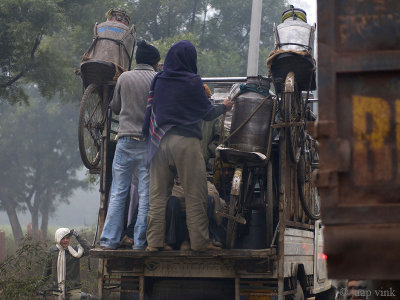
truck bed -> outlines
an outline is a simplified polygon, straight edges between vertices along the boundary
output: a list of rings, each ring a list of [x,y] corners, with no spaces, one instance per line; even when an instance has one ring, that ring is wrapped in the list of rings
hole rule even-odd
[[[105,250],[99,248],[95,248],[90,251],[91,258],[92,257],[109,259],[107,258],[148,258],[152,257],[156,258],[172,258],[176,257],[203,258],[225,258],[250,259],[264,258],[272,256],[276,254],[276,248],[258,249],[227,249],[216,251],[195,251],[189,250],[183,251],[179,250],[150,252],[127,249]]]
[[[192,299],[193,295],[197,295],[199,299],[234,299],[236,295],[250,293],[256,295],[277,295],[277,285],[276,272],[277,252],[275,248],[261,249],[227,249],[216,251],[193,251],[189,250],[183,251],[179,250],[150,252],[128,249],[106,250],[95,248],[90,251],[91,257],[99,258],[99,287],[104,299],[113,294],[119,294],[121,298],[139,295],[139,299]]]

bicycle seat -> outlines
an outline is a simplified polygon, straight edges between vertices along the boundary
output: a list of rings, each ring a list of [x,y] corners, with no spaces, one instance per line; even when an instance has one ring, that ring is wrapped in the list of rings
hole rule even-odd
[[[310,88],[310,90],[316,90],[315,71],[315,62],[311,55],[305,55],[299,54],[295,52],[284,52],[279,54],[278,54],[271,60],[270,67],[271,72],[275,85],[276,92],[279,93],[281,92],[281,88],[285,80],[286,76],[289,72],[294,72],[299,90],[306,91]]]
[[[264,166],[268,161],[266,155],[258,152],[248,152],[237,150],[232,148],[228,148],[220,146],[218,146],[216,150],[218,156],[220,156],[223,162],[237,165],[244,164],[248,166]]]
[[[116,81],[116,77],[123,72],[121,67],[113,63],[105,61],[99,60],[88,60],[82,62],[80,66],[83,83],[85,89],[89,84],[94,83],[102,84],[111,81]]]

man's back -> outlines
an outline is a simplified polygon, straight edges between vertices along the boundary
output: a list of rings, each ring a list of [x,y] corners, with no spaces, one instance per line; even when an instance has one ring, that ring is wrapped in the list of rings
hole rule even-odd
[[[147,102],[148,94],[152,80],[156,74],[152,66],[145,64],[139,64],[131,71],[124,72],[119,78],[116,85],[112,102],[111,103],[111,107],[114,113],[119,114],[119,122],[118,137],[127,136],[142,137],[142,126],[143,126],[145,110]]]

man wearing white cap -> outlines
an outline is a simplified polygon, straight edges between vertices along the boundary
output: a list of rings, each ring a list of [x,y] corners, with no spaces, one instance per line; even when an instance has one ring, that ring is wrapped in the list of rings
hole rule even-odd
[[[79,235],[77,231],[73,229],[71,230],[67,228],[59,228],[55,233],[55,240],[56,244],[50,247],[49,252],[49,259],[46,265],[44,276],[49,280],[55,289],[59,290],[58,297],[59,300],[67,299],[74,300],[81,299],[80,261],[80,258],[89,254],[90,246],[89,242]],[[70,246],[70,237],[74,235],[78,243],[78,246]]]

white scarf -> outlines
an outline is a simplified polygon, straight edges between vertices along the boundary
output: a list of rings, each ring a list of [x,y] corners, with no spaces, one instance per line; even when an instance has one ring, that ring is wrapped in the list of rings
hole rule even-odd
[[[59,296],[59,300],[65,299],[65,286],[66,268],[65,249],[60,245],[60,241],[67,235],[71,232],[68,228],[60,228],[56,231],[55,236],[56,246],[59,250],[57,264],[57,279],[59,288],[62,292],[62,295]],[[83,254],[84,250],[82,246],[78,243],[78,251],[76,251],[70,246],[67,248],[71,255],[76,258],[80,258]]]

